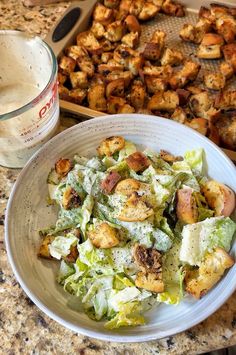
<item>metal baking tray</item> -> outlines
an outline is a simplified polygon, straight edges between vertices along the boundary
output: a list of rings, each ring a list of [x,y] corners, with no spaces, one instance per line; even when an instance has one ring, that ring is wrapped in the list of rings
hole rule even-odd
[[[139,50],[142,51],[146,42],[150,39],[152,33],[157,29],[163,30],[167,35],[166,42],[169,47],[176,47],[182,51],[185,55],[195,59],[196,45],[182,41],[179,37],[179,32],[185,23],[189,23],[193,24],[197,22],[198,12],[201,6],[209,6],[212,2],[229,6],[235,5],[235,0],[222,1],[214,0],[201,0],[197,1],[193,0],[180,1],[185,5],[187,10],[185,17],[173,17],[161,14],[158,14],[154,19],[142,24],[142,31],[140,41]],[[91,15],[98,0],[86,0],[82,1],[74,1],[64,14],[62,19],[57,22],[54,27],[47,36],[45,40],[51,47],[58,58],[61,55],[64,49],[75,42],[77,34],[88,29],[91,24]],[[62,39],[57,41],[53,40],[53,36],[55,29],[60,25],[61,21],[74,9],[79,9],[80,14],[77,21],[72,28]],[[105,113],[92,110],[86,107],[63,100],[60,100],[60,105],[61,109],[87,119],[104,115]],[[201,71],[209,70],[213,72],[218,70],[218,67],[221,60],[204,60],[198,59],[201,65]],[[236,162],[236,152],[234,151],[223,148],[224,152],[234,161]],[[233,80],[228,85],[228,87],[235,88],[236,86]]]

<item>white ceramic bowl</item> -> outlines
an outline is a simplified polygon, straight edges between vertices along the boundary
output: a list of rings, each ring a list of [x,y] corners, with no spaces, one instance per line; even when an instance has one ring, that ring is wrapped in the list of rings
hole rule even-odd
[[[129,115],[124,114],[97,118],[77,125],[65,131],[46,144],[31,160],[22,171],[12,191],[8,204],[6,220],[6,244],[9,259],[14,272],[23,289],[36,305],[49,316],[71,330],[93,337],[105,340],[123,342],[138,342],[162,338],[185,330],[202,321],[219,308],[235,290],[236,280],[236,266],[232,267],[218,284],[208,294],[198,301],[189,298],[177,306],[162,305],[146,313],[148,323],[144,326],[125,328],[113,331],[106,330],[100,322],[91,321],[84,313],[76,312],[76,303],[74,298],[63,291],[63,288],[56,283],[55,278],[57,267],[54,262],[38,259],[36,255],[39,244],[38,230],[53,224],[56,219],[55,207],[46,207],[47,188],[46,181],[47,174],[59,157],[71,157],[77,152],[81,155],[90,156],[95,153],[95,149],[103,138],[115,135],[121,135],[136,143],[158,150],[162,148],[177,155],[183,154],[186,150],[201,147],[205,149],[207,159],[209,176],[226,184],[236,191],[236,170],[234,165],[216,145],[191,129],[167,119],[143,115]],[[236,242],[230,252],[234,257],[236,253]]]

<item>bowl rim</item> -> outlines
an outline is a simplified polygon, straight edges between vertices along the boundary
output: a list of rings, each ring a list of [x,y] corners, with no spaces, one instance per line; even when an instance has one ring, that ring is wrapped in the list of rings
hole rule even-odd
[[[9,224],[12,206],[14,202],[14,196],[26,174],[28,169],[35,159],[41,155],[51,145],[57,144],[58,141],[63,137],[70,134],[71,131],[75,129],[80,130],[81,127],[105,121],[109,118],[111,120],[119,118],[128,119],[137,119],[144,118],[153,122],[154,124],[164,120],[169,122],[169,124],[177,127],[181,126],[182,129],[194,136],[194,135],[204,141],[221,155],[224,160],[230,165],[232,169],[236,169],[233,163],[221,149],[214,143],[193,129],[176,122],[161,117],[142,114],[118,114],[114,115],[106,115],[97,117],[77,124],[63,131],[51,139],[34,154],[27,163],[18,176],[10,193],[9,199],[7,204],[5,222],[5,241],[8,259],[14,274],[17,280],[28,297],[33,301],[35,305],[49,317],[65,327],[73,331],[82,335],[105,341],[124,343],[130,343],[156,340],[175,335],[188,329],[200,323],[210,316],[224,304],[236,289],[236,267],[236,263],[233,267],[235,271],[234,277],[235,283],[232,283],[230,288],[227,288],[226,294],[221,295],[221,299],[211,303],[207,309],[193,320],[188,322],[188,326],[181,324],[169,331],[159,331],[159,335],[138,334],[138,335],[113,334],[112,332],[108,334],[99,333],[98,331],[91,330],[79,325],[76,325],[64,319],[49,309],[45,303],[39,300],[35,294],[31,292],[30,288],[26,284],[23,278],[14,263],[14,256],[10,244],[9,230],[10,228]]]

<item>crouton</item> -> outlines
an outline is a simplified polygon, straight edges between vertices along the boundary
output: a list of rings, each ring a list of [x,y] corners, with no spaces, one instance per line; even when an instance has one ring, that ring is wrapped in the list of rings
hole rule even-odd
[[[102,51],[105,52],[109,52],[115,50],[116,46],[116,43],[114,42],[112,42],[105,38],[104,38],[99,41],[99,42],[102,48]]]
[[[63,85],[67,79],[67,76],[62,74],[62,73],[59,72],[57,77],[59,84]]]
[[[215,215],[218,216],[222,216],[222,215],[226,217],[231,215],[235,208],[235,194],[229,187],[214,180],[208,180],[202,187],[202,192],[204,195],[209,206],[215,211]]]
[[[124,70],[124,66],[120,64],[119,64],[112,59],[110,59],[106,64],[102,64],[98,65],[98,72],[101,74],[106,76],[107,75],[110,73],[111,73],[119,71],[123,71]]]
[[[170,79],[169,82],[172,89],[182,88],[183,87],[190,81],[191,81],[195,80],[198,74],[201,67],[201,65],[190,60],[188,61],[186,61],[182,69],[174,74]]]
[[[129,70],[132,75],[137,76],[139,73],[143,65],[143,59],[140,55],[139,57],[133,57],[128,59],[127,68]]]
[[[82,103],[86,97],[87,95],[87,91],[84,89],[78,88],[76,88],[69,91],[69,101],[73,102],[77,104],[82,104]]]
[[[165,13],[167,15],[179,17],[181,17],[185,16],[185,13],[184,6],[171,0],[164,0],[164,1],[161,7],[161,11]]]
[[[149,76],[145,76],[145,82],[147,89],[148,93],[153,94],[157,92],[158,91],[165,91],[167,88],[167,84],[168,84],[167,80],[161,78]]]
[[[214,3],[210,4],[210,9],[212,16],[214,16],[215,19],[217,19],[229,14],[229,8],[226,6],[222,4],[219,4]]]
[[[143,4],[142,9],[137,16],[139,20],[144,21],[148,20],[156,16],[156,14],[160,11],[160,7],[158,7],[152,3],[144,2],[144,6]],[[137,0],[136,0],[132,3],[136,3]]]
[[[70,73],[70,79],[72,87],[73,88],[79,88],[84,89],[88,87],[88,85],[87,74],[81,71],[77,71],[79,72],[74,72]]]
[[[103,25],[101,23],[97,22],[93,22],[91,29],[91,31],[96,38],[99,39],[103,38],[105,33],[105,29]]]
[[[205,91],[205,90],[198,86],[194,86],[196,85],[190,83],[190,84],[186,86],[186,90],[190,92],[191,94],[196,95],[194,94],[199,94],[204,91]]]
[[[123,65],[127,65],[129,59],[134,57],[138,57],[139,55],[139,53],[131,48],[122,44],[122,45],[117,46],[114,52],[114,60],[118,63]]]
[[[111,96],[124,97],[124,79],[120,78],[121,79],[117,79],[108,83],[106,89],[106,96],[107,98]]]
[[[191,94],[189,90],[181,89],[181,88],[176,90],[177,93],[179,98],[179,102],[180,106],[185,106],[188,102],[188,100]]]
[[[114,114],[118,113],[119,110],[126,104],[126,100],[124,98],[111,96],[107,99],[107,112],[110,114]]]
[[[81,200],[79,196],[76,192],[72,187],[68,186],[65,190],[63,194],[62,203],[63,208],[67,210],[73,208],[78,208],[81,204]]]
[[[143,221],[154,214],[154,211],[152,207],[140,197],[138,195],[135,191],[127,201],[124,205],[124,206],[116,217],[118,219],[122,221],[130,222]]]
[[[52,243],[55,238],[55,236],[49,235],[45,235],[43,239],[39,248],[38,254],[36,254],[40,257],[48,259],[52,259],[53,258],[50,253],[49,249],[49,245]]]
[[[118,113],[135,113],[135,108],[128,104],[124,104],[124,105],[118,108]]]
[[[223,89],[226,83],[225,78],[220,72],[214,72],[216,73],[209,72],[204,74],[204,82],[205,86],[209,89],[215,90],[219,90]]]
[[[139,192],[140,190],[148,192],[149,190],[150,192],[150,185],[143,183],[137,180],[130,178],[129,178],[119,181],[115,188],[115,193],[118,194],[124,195],[128,197],[130,197],[131,196],[133,192]]]
[[[136,48],[138,45],[139,41],[139,37],[138,32],[131,32],[122,37],[121,42],[125,45],[131,48]]]
[[[150,42],[154,43],[159,44],[161,50],[164,49],[165,44],[166,34],[164,31],[158,29],[154,31],[151,38]]]
[[[184,24],[184,25],[179,34],[182,40],[189,42],[195,43],[196,44],[200,44],[203,39],[204,35],[210,31],[212,24],[210,20],[200,18],[195,26],[194,26],[190,24]]]
[[[95,36],[94,35],[91,31],[84,31],[86,32],[82,32],[77,35],[77,45],[79,46],[83,46],[89,53],[94,54],[101,54],[102,52],[102,47]]]
[[[168,152],[164,150],[160,150],[160,157],[165,161],[169,163],[172,163],[178,161],[182,161],[183,159],[183,157],[179,156],[175,156]]]
[[[193,113],[196,117],[200,117],[207,118],[207,112],[209,111],[213,104],[213,101],[210,95],[207,91],[203,91],[203,92],[192,95],[189,100],[189,105]]]
[[[63,257],[63,261],[64,260],[68,263],[75,263],[79,255],[77,247],[77,245],[72,245],[70,248],[70,252],[67,256]]]
[[[185,112],[181,107],[177,107],[171,116],[171,119],[175,121],[183,124],[187,120],[187,116]]]
[[[161,64],[162,66],[167,65],[179,65],[183,62],[184,58],[184,57],[181,51],[175,49],[166,48],[161,59]]]
[[[55,169],[57,174],[61,176],[59,177],[65,177],[72,168],[73,167],[71,161],[69,159],[65,159],[61,158],[55,163]]]
[[[223,61],[224,62],[220,63],[219,69],[221,73],[225,78],[227,80],[231,78],[234,74],[234,71],[232,65],[230,63]]]
[[[82,59],[89,58],[89,55],[87,51],[84,47],[76,45],[71,45],[73,46],[69,46],[65,51],[66,55],[71,58],[77,61],[78,58]]]
[[[231,90],[233,91],[227,90],[226,90],[222,92],[216,97],[215,103],[215,107],[220,109],[223,110],[232,110],[236,109],[236,90]]]
[[[198,58],[207,59],[214,59],[221,58],[222,54],[221,53],[221,47],[224,43],[222,36],[212,33],[209,33],[205,34],[198,49],[197,54]]]
[[[144,66],[142,70],[142,74],[146,76],[150,76],[157,77],[161,78],[166,79],[168,80],[172,75],[173,74],[173,70],[171,66],[167,65],[168,66]]]
[[[135,0],[137,1],[132,1],[129,8],[129,12],[130,14],[136,16],[134,17],[138,17],[138,16],[141,12],[143,8],[145,1],[146,0]]]
[[[113,22],[107,26],[105,34],[104,33],[105,38],[111,42],[117,42],[121,40],[124,34],[124,27],[122,22],[118,20],[118,21]]]
[[[119,4],[120,4],[120,0],[104,0],[104,5],[108,8],[114,9],[118,8]]]
[[[162,280],[162,274],[160,273],[149,273],[139,272],[135,280],[135,285],[140,288],[143,288],[147,290],[152,292],[159,293],[164,291],[164,284]]]
[[[140,152],[137,151],[129,155],[126,159],[127,165],[128,165],[130,169],[134,170],[136,172],[144,171],[149,166],[151,162],[150,161],[144,153]]]
[[[121,180],[121,175],[115,171],[111,171],[101,183],[101,189],[107,194],[111,193],[112,191],[120,180]]]
[[[146,44],[144,50],[142,54],[145,59],[151,60],[155,61],[159,59],[161,55],[161,51],[160,47],[158,43],[154,43],[150,42]]]
[[[204,260],[200,265],[199,269],[192,275],[190,270],[189,275],[187,272],[187,277],[185,280],[186,287],[186,291],[198,299],[204,295],[220,280],[226,270],[234,265],[234,260],[226,251],[221,248],[216,248],[213,252],[207,255]]]
[[[120,1],[119,10],[117,16],[116,16],[117,18],[122,20],[129,14],[131,5],[133,1],[134,0],[122,0]]]
[[[197,206],[196,201],[193,195],[193,190],[190,188],[181,188],[183,189],[178,189],[177,192],[176,197],[177,195],[176,213],[178,220],[186,224],[192,224],[197,222],[198,220],[198,210]]]
[[[89,108],[99,111],[104,112],[106,111],[106,105],[105,92],[105,88],[104,84],[97,84],[89,88],[88,94],[88,98]]]
[[[99,23],[103,25],[107,25],[111,23],[113,20],[113,10],[99,3],[98,3],[95,8],[93,13],[93,17],[94,21]]]
[[[93,77],[95,70],[95,69],[94,65],[92,61],[89,57],[87,58],[82,58],[78,57],[77,60],[77,64],[81,71],[87,74],[88,78],[89,78]]]
[[[64,100],[69,101],[69,89],[64,86],[60,84],[59,84],[58,88],[58,92],[60,99]]]
[[[133,76],[131,72],[129,71],[125,71],[123,72],[119,71],[115,71],[113,72],[108,74],[105,79],[107,83],[108,83],[117,79],[123,79],[124,81],[125,88],[127,88],[128,87],[130,83],[133,78]]]
[[[207,137],[217,145],[220,145],[220,138],[219,131],[217,127],[212,122],[208,121],[208,128]]]
[[[62,73],[63,74],[67,76],[72,72],[74,71],[76,65],[76,61],[73,58],[64,56],[60,58],[59,64],[59,68]]]
[[[101,61],[102,63],[106,63],[111,59],[113,58],[113,53],[111,52],[106,52],[102,53],[101,57]]]
[[[232,44],[228,44],[222,47],[223,54],[226,62],[228,62],[233,68],[234,72],[236,72],[236,43],[230,43]]]
[[[177,93],[173,91],[167,91],[163,92],[159,92],[154,95],[153,95],[148,104],[148,109],[152,111],[155,110],[163,111],[172,112],[179,106],[179,99]]]
[[[207,119],[203,118],[194,118],[190,121],[185,121],[185,123],[187,126],[192,128],[202,134],[202,135],[206,136],[208,129],[208,123]]]
[[[140,81],[135,81],[131,87],[130,100],[131,105],[137,110],[144,107],[146,97],[146,93],[145,89],[143,85]]]
[[[104,222],[100,224],[93,230],[88,231],[88,237],[92,243],[96,248],[108,249],[116,246],[119,244],[118,233],[117,229],[116,229],[105,222]]]
[[[97,150],[99,156],[111,156],[118,151],[120,151],[125,145],[125,141],[123,137],[119,136],[114,136],[107,138],[101,142]]]
[[[132,15],[128,15],[125,19],[125,21],[124,22],[127,27],[128,31],[131,32],[135,32],[133,33],[137,32],[140,37],[141,31],[141,27],[136,17]]]
[[[229,16],[225,17],[217,19],[215,23],[217,32],[219,34],[223,37],[226,43],[232,43],[235,41],[236,37],[236,21],[233,17]]]
[[[228,112],[225,113],[220,116],[222,116],[216,123],[217,128],[219,133],[221,144],[225,147],[232,150],[236,150],[236,114],[235,110],[232,114]]]
[[[161,268],[162,256],[156,249],[152,248],[147,248],[144,246],[140,244],[136,243],[133,249],[133,256],[136,263],[141,270],[141,271],[149,273],[149,272],[154,273],[156,273],[161,272]]]

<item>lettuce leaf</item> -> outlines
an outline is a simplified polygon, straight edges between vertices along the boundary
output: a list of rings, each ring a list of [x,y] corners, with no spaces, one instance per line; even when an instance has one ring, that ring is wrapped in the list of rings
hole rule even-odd
[[[145,324],[145,320],[143,316],[139,313],[143,310],[142,309],[140,302],[128,302],[130,303],[123,304],[120,308],[119,312],[109,321],[105,323],[105,328],[108,329],[114,329],[119,328],[125,326],[136,326]]]
[[[119,162],[123,160],[130,155],[137,151],[137,149],[135,145],[134,143],[133,145],[133,143],[129,141],[125,141],[125,145],[124,148],[119,151],[118,163]]]
[[[185,161],[188,163],[194,174],[200,175],[203,174],[204,166],[204,151],[202,148],[198,148],[191,151],[187,151],[184,156]]]
[[[92,212],[94,204],[94,199],[91,195],[87,195],[82,206],[81,213],[81,220],[80,227],[82,232],[85,238],[86,234],[86,230],[87,224],[89,222]]]
[[[71,246],[73,246],[77,244],[78,240],[72,233],[69,233],[65,236],[59,236],[55,237],[55,238],[49,246],[50,255],[55,258],[59,260],[63,257],[65,257],[70,254],[70,250]]]

